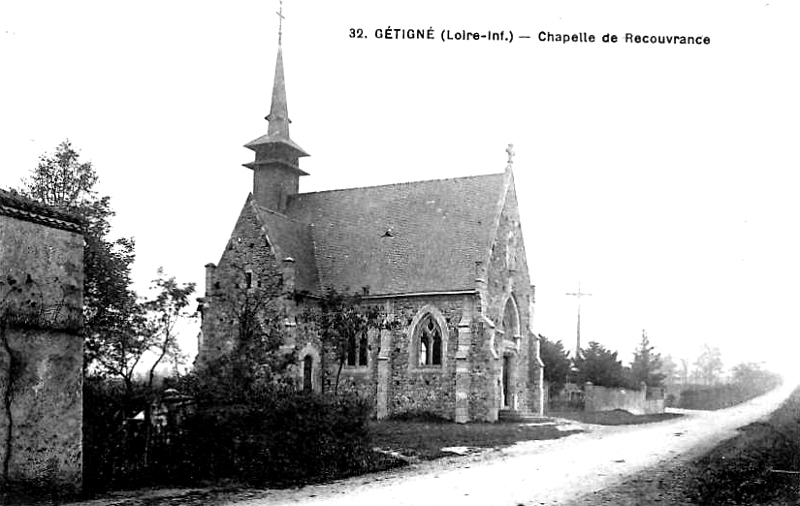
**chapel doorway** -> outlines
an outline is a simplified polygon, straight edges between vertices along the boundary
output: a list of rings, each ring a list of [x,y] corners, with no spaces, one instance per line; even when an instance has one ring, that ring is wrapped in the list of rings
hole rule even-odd
[[[511,362],[512,357],[509,355],[504,355],[502,363],[502,408],[509,408],[512,404],[512,399]]]
[[[313,362],[313,357],[310,355],[306,355],[303,360],[303,392],[311,392],[313,386],[312,382]]]

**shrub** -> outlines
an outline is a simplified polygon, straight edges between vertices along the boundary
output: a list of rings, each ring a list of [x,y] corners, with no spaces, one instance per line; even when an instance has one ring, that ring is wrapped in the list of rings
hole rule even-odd
[[[184,479],[208,478],[213,479],[232,477],[254,484],[284,484],[315,481],[350,475],[368,468],[372,453],[368,428],[369,405],[361,399],[351,395],[327,396],[318,394],[275,391],[257,401],[225,405],[211,405],[199,408],[197,412],[186,420],[172,453],[176,458],[174,471]]]
[[[135,486],[143,484],[145,435],[143,421],[131,419],[138,413],[145,409],[152,392],[143,385],[135,383],[128,389],[123,383],[95,377],[87,377],[84,383],[83,444],[84,460],[84,488],[89,491],[102,491],[110,488]]]
[[[452,423],[452,420],[446,418],[440,415],[430,411],[416,409],[418,410],[409,410],[391,415],[390,420],[408,422],[431,423]]]
[[[686,409],[692,409],[713,410],[726,408],[741,403],[765,393],[775,386],[771,385],[761,387],[752,385],[730,384],[707,386],[700,386],[692,387],[681,392],[678,407]]]

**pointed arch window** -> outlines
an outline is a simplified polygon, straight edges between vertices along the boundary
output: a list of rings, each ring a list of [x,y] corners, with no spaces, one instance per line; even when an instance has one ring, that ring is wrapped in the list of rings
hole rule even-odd
[[[417,337],[418,363],[419,366],[435,366],[442,365],[442,332],[437,323],[430,314],[427,314],[420,323]]]
[[[349,367],[364,367],[368,366],[368,337],[366,332],[361,332],[357,335],[351,335],[348,339],[347,343],[346,364]]]

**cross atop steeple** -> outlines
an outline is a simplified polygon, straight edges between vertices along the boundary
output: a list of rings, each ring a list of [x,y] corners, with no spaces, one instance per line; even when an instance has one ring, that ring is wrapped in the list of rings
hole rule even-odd
[[[513,144],[509,143],[508,146],[505,151],[508,155],[508,162],[506,162],[510,165],[513,164],[513,158],[515,155],[515,153],[513,149]]]
[[[279,11],[276,12],[279,18],[279,32],[278,30],[279,39],[278,41],[279,47],[282,43],[282,22],[285,18],[282,13],[282,0],[280,0],[279,3]]]

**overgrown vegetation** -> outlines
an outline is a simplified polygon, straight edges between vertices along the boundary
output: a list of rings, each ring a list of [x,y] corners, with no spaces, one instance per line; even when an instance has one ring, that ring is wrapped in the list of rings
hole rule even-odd
[[[685,409],[696,409],[713,410],[726,408],[741,403],[770,391],[781,383],[780,376],[764,369],[759,364],[751,363],[746,363],[735,366],[731,383],[707,386],[695,386],[682,391],[680,395],[678,406]]]
[[[543,335],[539,334],[540,357],[544,365],[544,379],[547,383],[549,388],[549,395],[550,399],[555,399],[564,387],[571,371],[571,361],[569,357],[569,353],[564,347],[561,341],[552,341]]]
[[[233,288],[224,302],[233,319],[231,328],[233,349],[220,357],[206,361],[196,370],[173,384],[187,399],[154,437],[143,437],[139,432],[149,433],[151,425],[146,415],[144,423],[119,418],[118,412],[136,413],[136,409],[153,410],[147,399],[154,399],[150,384],[145,384],[140,402],[133,408],[125,406],[123,392],[100,383],[91,404],[105,409],[106,413],[93,413],[91,420],[98,435],[93,437],[92,458],[112,469],[113,477],[103,476],[103,468],[96,466],[98,484],[109,484],[114,488],[149,485],[183,485],[230,480],[249,485],[279,485],[301,484],[351,475],[396,465],[396,461],[373,451],[368,424],[371,409],[367,402],[353,395],[322,394],[309,391],[299,392],[295,380],[296,350],[286,347],[287,337],[279,282],[260,277],[257,282]],[[339,305],[345,324],[339,326],[331,307],[329,313],[334,332],[361,331],[361,319]],[[351,329],[350,320],[357,321]]]
[[[756,422],[741,429],[741,434],[719,446],[695,463],[697,474],[690,482],[690,494],[697,504],[730,505],[773,504],[795,504],[798,499],[798,481],[800,477],[800,399],[800,389],[796,389],[784,404],[764,422]]]
[[[329,396],[308,392],[302,393],[272,389],[263,393],[258,402],[200,407],[197,413],[188,417],[172,450],[173,467],[166,471],[179,482],[190,483],[198,479],[211,479],[234,478],[252,485],[284,485],[320,481],[359,473],[371,469],[373,461],[368,425],[369,406],[361,399],[353,396]]]

